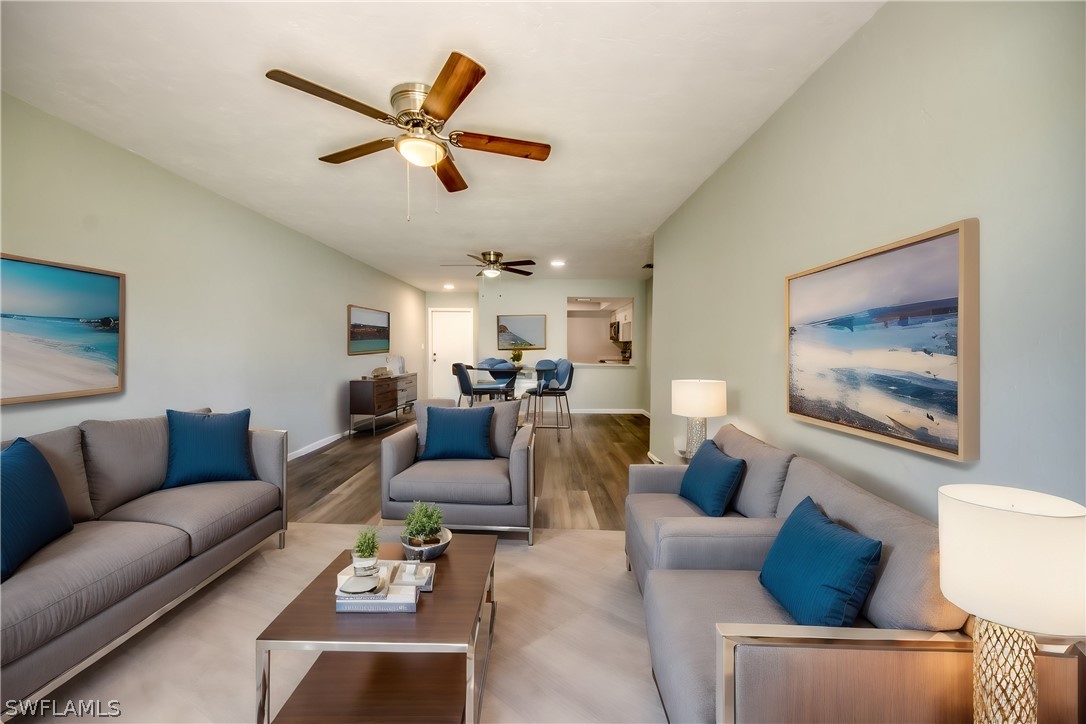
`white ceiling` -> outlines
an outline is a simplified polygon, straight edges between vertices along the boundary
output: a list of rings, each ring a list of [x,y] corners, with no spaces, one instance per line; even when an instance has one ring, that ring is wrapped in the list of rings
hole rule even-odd
[[[508,258],[535,258],[537,277],[602,278],[646,276],[654,230],[719,166],[879,7],[879,3],[454,3],[280,2],[184,3],[4,2],[2,6],[2,90],[269,217],[425,290],[475,287],[474,268],[440,268],[486,249],[502,250]],[[553,154],[543,163],[461,149],[456,162],[471,188],[453,196],[438,188],[429,169],[411,169],[409,222],[406,163],[392,150],[333,167],[316,160],[323,154],[388,135],[388,126],[263,78],[266,71],[278,67],[386,110],[390,88],[404,81],[432,82],[452,49],[484,65],[488,74],[445,127],[550,142]],[[545,263],[554,257],[569,261],[563,270]]]

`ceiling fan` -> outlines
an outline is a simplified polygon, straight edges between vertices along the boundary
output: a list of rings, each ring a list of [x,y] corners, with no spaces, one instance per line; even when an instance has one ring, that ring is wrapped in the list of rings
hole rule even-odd
[[[533,260],[522,260],[503,262],[503,253],[495,251],[483,251],[480,256],[470,254],[466,256],[481,263],[478,264],[446,264],[440,265],[445,267],[462,266],[482,267],[482,270],[475,276],[485,276],[489,278],[495,278],[505,271],[515,274],[526,276],[531,276],[532,272],[514,268],[518,266],[531,266],[536,264]]]
[[[452,52],[432,87],[423,83],[402,83],[392,89],[390,96],[393,113],[387,113],[282,70],[272,69],[265,74],[269,79],[334,103],[399,129],[402,133],[396,137],[382,138],[320,157],[321,161],[338,164],[393,147],[408,161],[416,166],[432,167],[448,192],[462,191],[468,186],[451,158],[450,146],[542,161],[547,159],[551,149],[547,144],[458,130],[443,135],[444,124],[485,75],[485,68],[459,52]]]

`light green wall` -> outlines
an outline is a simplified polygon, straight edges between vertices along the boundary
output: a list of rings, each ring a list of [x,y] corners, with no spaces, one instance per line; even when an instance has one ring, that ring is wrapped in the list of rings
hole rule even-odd
[[[1084,268],[1086,264],[1084,10],[1083,3],[889,3],[830,59],[794,96],[656,232],[651,450],[674,462],[673,442],[684,435],[684,421],[670,414],[670,379],[692,377],[728,380],[730,421],[772,443],[820,461],[864,487],[934,519],[938,486],[959,482],[981,482],[1031,488],[1083,502],[1086,498],[1086,362]],[[806,424],[786,417],[784,276],[975,215],[980,221],[981,452],[977,463],[953,463]]]
[[[622,411],[645,410],[648,401],[643,396],[643,380],[647,370],[646,322],[648,318],[644,280],[622,280],[508,279],[503,275],[496,281],[482,280],[479,295],[479,331],[477,346],[479,359],[489,356],[506,357],[509,352],[497,350],[497,314],[545,314],[547,318],[547,350],[524,351],[523,362],[529,364],[541,359],[556,359],[567,356],[567,337],[566,318],[568,297],[632,297],[634,301],[634,340],[632,345],[633,363],[630,367],[576,365],[573,386],[568,396],[573,411]]]
[[[288,429],[292,452],[347,429],[347,381],[384,364],[384,355],[346,355],[346,306],[349,302],[391,312],[393,351],[405,355],[408,369],[421,370],[424,338],[424,296],[421,291],[263,217],[4,94],[2,114],[2,247],[4,252],[122,272],[127,275],[126,390],[121,394],[4,406],[0,419],[4,439],[75,424],[87,418],[109,419],[162,414],[166,408],[188,409],[207,405],[222,411],[251,407],[254,426]]]

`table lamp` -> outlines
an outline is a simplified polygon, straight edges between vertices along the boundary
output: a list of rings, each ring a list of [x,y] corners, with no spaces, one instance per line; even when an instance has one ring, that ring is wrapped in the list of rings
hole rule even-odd
[[[687,417],[687,435],[685,451],[679,451],[687,457],[691,457],[706,439],[706,418],[727,415],[727,386],[724,380],[672,380],[672,414]]]
[[[973,677],[975,722],[1037,722],[1036,634],[1073,638],[1086,637],[1086,507],[1075,502],[1035,491],[990,485],[958,484],[938,488],[938,519],[940,546],[940,583],[944,597],[975,616]]]

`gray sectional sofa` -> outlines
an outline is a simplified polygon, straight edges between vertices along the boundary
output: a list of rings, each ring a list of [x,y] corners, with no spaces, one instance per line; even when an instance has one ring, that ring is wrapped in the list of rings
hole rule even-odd
[[[249,430],[251,461],[256,480],[211,482],[159,490],[167,474],[168,429],[166,416],[108,422],[92,421],[26,438],[42,453],[58,479],[75,527],[26,560],[0,587],[2,612],[0,684],[5,701],[42,695],[94,661],[250,553],[275,533],[281,548],[286,540],[286,431]]]
[[[734,709],[746,694],[776,691],[750,670],[725,671],[717,625],[781,625],[774,635],[800,635],[803,629],[758,581],[760,569],[786,517],[809,495],[831,520],[884,543],[877,577],[854,627],[892,629],[899,638],[925,640],[925,635],[908,632],[957,632],[966,622],[967,614],[942,597],[939,584],[938,531],[936,525],[853,485],[815,462],[772,447],[728,424],[713,439],[727,455],[745,460],[747,468],[732,505],[724,517],[708,517],[678,493],[686,466],[631,465],[626,510],[626,551],[643,596],[653,670],[665,709],[671,722],[711,722],[726,717],[726,707],[737,720],[761,719],[767,714],[748,698],[745,717]],[[730,690],[721,691],[727,674]],[[813,709],[799,709],[813,717]]]

